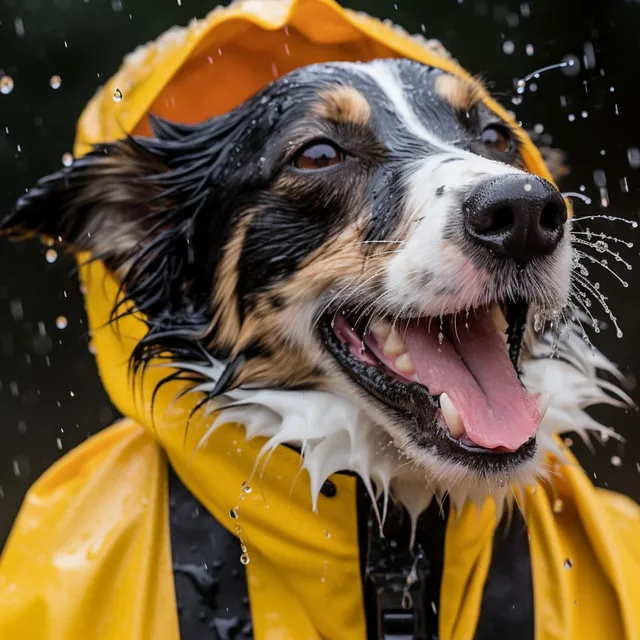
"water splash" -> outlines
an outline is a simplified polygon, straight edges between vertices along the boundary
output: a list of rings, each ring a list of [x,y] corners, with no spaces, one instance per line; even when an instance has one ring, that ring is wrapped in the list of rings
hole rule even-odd
[[[0,77],[0,93],[4,95],[8,95],[13,91],[14,87],[14,82],[12,78],[7,75],[3,75],[5,76]]]
[[[592,203],[592,199],[582,193],[570,191],[566,192],[562,192],[561,195],[566,198],[568,197],[573,198],[577,198],[581,200],[586,204],[589,205]]]
[[[530,73],[517,81],[516,86],[517,93],[522,94],[524,92],[526,85],[530,80],[539,78],[541,74],[556,69],[560,69],[568,67],[573,67],[577,62],[573,59],[569,59],[561,62],[542,67]]]

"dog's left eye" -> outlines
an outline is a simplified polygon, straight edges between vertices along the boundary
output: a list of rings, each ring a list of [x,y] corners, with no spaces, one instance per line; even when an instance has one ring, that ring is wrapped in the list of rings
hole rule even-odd
[[[491,150],[497,153],[505,153],[512,150],[512,141],[509,131],[502,125],[493,124],[486,127],[481,134],[481,140],[483,144]]]
[[[345,152],[332,142],[328,141],[312,142],[297,153],[293,161],[293,165],[297,168],[307,170],[317,170],[322,169],[336,165],[342,162],[345,157]]]

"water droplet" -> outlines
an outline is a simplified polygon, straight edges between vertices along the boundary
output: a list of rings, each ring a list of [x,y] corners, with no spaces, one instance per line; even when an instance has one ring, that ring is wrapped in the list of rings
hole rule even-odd
[[[569,447],[569,448],[573,446],[574,443],[573,442],[572,438],[568,437],[566,437],[565,439],[564,437],[564,442],[565,446]]]
[[[583,59],[584,65],[586,69],[595,68],[596,64],[595,50],[593,44],[589,41],[584,43],[584,52]]]
[[[63,154],[62,158],[62,162],[63,166],[68,167],[72,165],[73,163],[73,156],[72,154],[67,152],[68,153]]]
[[[116,88],[113,94],[113,98],[114,102],[119,102],[122,100],[123,96],[122,91],[118,88]]]
[[[50,79],[50,86],[55,90],[59,89],[62,83],[62,78],[58,75],[52,75]]]
[[[543,329],[544,325],[544,320],[540,313],[535,313],[534,316],[534,330],[537,334],[538,333]]]
[[[245,565],[245,566],[249,564],[250,563],[250,559],[248,554],[246,552],[241,555],[240,560],[241,564]]]
[[[568,117],[568,121],[571,122],[575,121],[576,117],[575,118],[575,114],[569,114]]]
[[[65,329],[68,325],[68,321],[66,317],[62,315],[61,315],[56,318],[55,323],[57,328],[61,330]]]
[[[611,457],[611,464],[616,467],[620,467],[622,464],[622,460],[619,456],[615,455]]]
[[[567,76],[572,77],[579,75],[581,69],[581,65],[578,57],[572,54],[564,56],[562,60],[563,64],[562,69],[562,73]]]
[[[234,520],[238,518],[238,508],[236,505],[236,507],[230,510],[229,513],[229,517]]]
[[[439,345],[442,345],[444,340],[444,334],[441,332],[439,332],[437,338],[438,336],[438,341]]]
[[[564,562],[564,565],[565,569],[569,570],[572,569],[573,565],[573,564],[571,560],[572,559],[566,558]]]
[[[599,240],[595,242],[594,247],[595,248],[597,252],[602,253],[606,252],[608,248],[608,247],[607,243],[602,240]]]
[[[324,532],[325,538],[330,539],[331,537],[331,532],[325,529]]]
[[[534,46],[531,44],[527,44],[525,48],[526,53],[528,56],[532,56],[534,53]]]
[[[525,192],[530,192],[532,189],[532,185],[528,182],[526,182],[523,187]]]
[[[48,263],[54,263],[57,259],[58,255],[56,250],[54,249],[48,249],[45,253],[45,258]]]
[[[562,499],[558,498],[557,498],[553,501],[553,507],[552,505],[553,513],[558,514],[562,513],[564,506]]]
[[[242,483],[242,490],[245,494],[249,494],[252,492],[252,488],[247,481],[246,481]]]
[[[585,110],[584,109],[581,113],[581,117],[584,119],[586,119],[588,116],[588,112]]]
[[[515,47],[514,42],[510,40],[506,40],[503,44],[503,50],[506,55],[510,55],[514,53]]]
[[[10,94],[13,90],[14,86],[14,82],[12,78],[7,75],[3,75],[5,76],[0,77],[0,93],[6,95]]]
[[[640,168],[640,149],[634,147],[627,149],[627,156],[628,162],[630,167],[634,169]]]

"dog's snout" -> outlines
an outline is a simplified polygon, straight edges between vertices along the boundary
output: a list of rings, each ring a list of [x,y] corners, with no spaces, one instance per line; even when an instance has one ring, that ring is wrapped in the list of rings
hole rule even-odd
[[[491,179],[481,184],[463,205],[465,230],[474,241],[486,247],[493,253],[522,263],[550,253],[555,249],[563,235],[563,226],[567,219],[567,209],[561,194],[547,181],[539,177],[523,174],[511,174]]]

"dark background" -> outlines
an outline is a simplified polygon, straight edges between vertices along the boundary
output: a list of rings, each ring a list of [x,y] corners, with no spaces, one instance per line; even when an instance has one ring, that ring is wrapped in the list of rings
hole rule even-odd
[[[541,123],[555,145],[568,153],[573,172],[561,186],[576,191],[583,185],[594,204],[576,206],[577,214],[609,213],[637,221],[640,208],[640,171],[628,162],[628,149],[640,147],[638,72],[640,53],[640,3],[621,0],[531,0],[527,3],[462,0],[362,0],[348,5],[403,24],[407,29],[441,39],[465,67],[488,78],[495,93],[529,128]],[[50,264],[45,257],[46,249],[34,241],[15,245],[5,240],[0,241],[0,548],[27,488],[51,463],[91,434],[111,423],[117,416],[100,385],[87,340],[85,315],[72,261],[63,255]],[[211,0],[123,0],[0,0],[0,76],[7,73],[15,81],[12,93],[0,96],[0,216],[5,214],[20,193],[42,175],[57,169],[72,146],[75,120],[98,86],[115,72],[125,54],[175,24],[186,24],[191,18],[204,16],[215,4]],[[591,279],[599,281],[626,335],[619,341],[611,330],[592,337],[594,342],[627,373],[639,373],[640,313],[637,301],[640,283],[639,234],[627,225],[608,223],[607,232],[637,244],[623,253],[637,268],[629,273],[621,263],[610,261],[631,286],[624,288],[594,266]],[[597,446],[595,457],[583,448],[573,447],[597,482],[640,499],[640,436],[638,413],[601,407],[594,414],[617,429],[628,441]],[[514,80],[538,68],[561,61],[568,54],[580,61],[579,74],[571,78],[558,69],[536,79],[537,91],[526,90],[521,106],[513,106]],[[603,211],[592,172],[605,171],[610,206]],[[63,80],[59,89],[52,89],[49,79],[56,74]],[[65,329],[56,325],[60,315],[67,320]],[[622,458],[620,466],[611,463],[614,455]],[[628,193],[619,185],[626,177]]]

